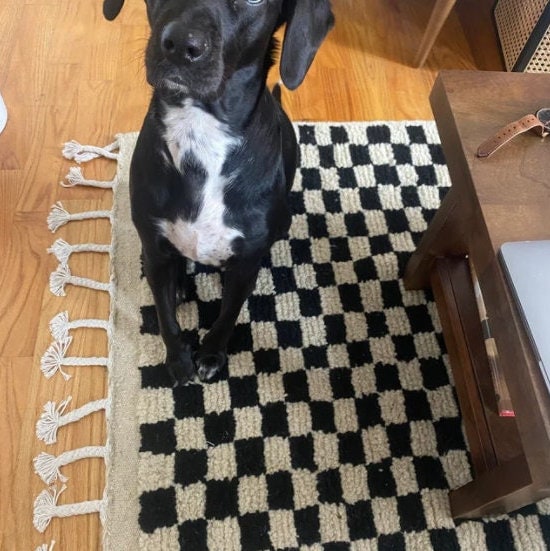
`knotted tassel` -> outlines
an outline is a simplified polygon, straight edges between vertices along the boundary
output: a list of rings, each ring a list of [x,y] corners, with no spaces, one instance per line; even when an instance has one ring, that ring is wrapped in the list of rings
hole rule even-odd
[[[57,296],[66,296],[65,289],[65,285],[69,284],[103,291],[110,292],[111,288],[110,283],[101,282],[87,278],[72,276],[69,267],[65,264],[60,264],[56,271],[52,272],[50,276],[50,289],[53,294]]]
[[[66,181],[59,182],[61,186],[66,187],[83,186],[100,188],[107,189],[113,189],[116,183],[116,177],[109,181],[86,179],[83,175],[82,171],[80,167],[71,167],[66,177]]]
[[[65,414],[65,411],[73,397],[69,396],[58,405],[54,402],[50,401],[45,404],[41,415],[36,424],[36,437],[47,444],[52,444],[56,442],[58,429],[70,423],[78,421],[84,417],[98,411],[106,410],[108,405],[108,399],[102,399],[90,402]]]
[[[54,540],[52,540],[50,544],[43,544],[37,547],[35,551],[53,551],[56,541]]]
[[[52,444],[56,442],[57,436],[57,429],[66,423],[62,423],[63,415],[73,397],[69,396],[60,402],[58,407],[55,402],[50,401],[45,404],[41,415],[36,424],[36,436],[47,444]]]
[[[55,256],[61,264],[66,264],[68,261],[72,253],[88,252],[97,253],[110,253],[111,249],[111,246],[107,244],[95,244],[97,243],[71,245],[62,239],[57,239],[47,251]]]
[[[65,355],[72,341],[72,337],[66,337],[68,338],[53,342],[41,358],[41,370],[47,379],[51,378],[58,370],[61,373],[65,380],[69,380],[72,376],[62,371],[62,363]]]
[[[59,313],[50,320],[49,325],[50,332],[54,340],[61,340],[69,336],[69,323],[68,312],[64,311]]]
[[[60,468],[78,460],[90,458],[105,458],[106,454],[106,446],[88,446],[62,453],[58,456],[43,452],[33,459],[35,473],[47,484],[51,484],[58,479],[62,482],[65,482],[69,479],[61,473]]]
[[[35,500],[34,507],[33,524],[38,531],[42,533],[45,531],[53,518],[63,518],[83,514],[98,513],[102,514],[105,506],[104,499],[63,505],[57,505],[58,498],[66,488],[65,484],[59,491],[54,487],[45,490],[40,493]]]
[[[44,532],[55,515],[57,507],[57,502],[61,493],[65,491],[66,487],[64,484],[59,491],[55,487],[42,491],[35,500],[34,507],[33,524],[38,531],[42,533]]]
[[[52,335],[55,340],[61,340],[67,337],[70,329],[87,328],[96,328],[103,329],[107,331],[109,330],[109,323],[107,320],[93,319],[84,319],[69,321],[68,312],[66,311],[58,314],[51,319],[49,323],[49,328]]]
[[[51,211],[47,219],[48,228],[53,232],[54,232],[60,227],[66,224],[70,219],[70,215],[63,207],[61,202],[57,202],[56,204],[52,206]]]
[[[83,220],[101,218],[106,218],[110,220],[112,215],[111,211],[88,211],[76,213],[68,213],[59,200],[55,205],[52,206],[50,213],[47,218],[48,227],[53,234],[61,227],[71,221],[78,220]]]
[[[88,145],[82,145],[74,140],[70,141],[65,143],[62,152],[63,156],[67,159],[74,160],[78,163],[86,162],[94,159],[98,157],[104,157],[110,159],[118,159],[118,154],[112,152],[119,148],[118,140],[102,148]]]
[[[63,371],[62,366],[102,366],[106,367],[108,364],[108,358],[104,357],[64,357],[72,341],[72,336],[61,340],[53,342],[41,358],[41,370],[46,378],[50,378],[59,371],[65,380],[69,380],[72,376]]]

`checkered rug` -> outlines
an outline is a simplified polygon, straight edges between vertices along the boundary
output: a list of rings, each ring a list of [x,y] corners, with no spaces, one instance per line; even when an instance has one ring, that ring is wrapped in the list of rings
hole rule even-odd
[[[123,259],[115,275],[134,303],[115,307],[113,318],[138,320],[123,338],[133,350],[124,365],[138,382],[135,396],[122,397],[113,408],[112,430],[116,432],[118,409],[129,408],[139,424],[136,471],[126,472],[126,484],[135,484],[139,548],[155,550],[374,549],[389,550],[544,550],[550,545],[550,505],[545,501],[510,516],[454,523],[450,516],[447,492],[471,479],[468,453],[435,305],[429,292],[404,290],[400,274],[450,184],[435,125],[430,122],[399,123],[303,124],[297,126],[303,160],[291,193],[293,220],[289,239],[277,242],[263,265],[256,290],[241,313],[229,347],[229,365],[214,382],[173,389],[162,363],[164,354],[150,292],[144,279],[132,274],[139,252],[137,241],[125,246],[133,260]],[[182,329],[195,347],[215,319],[220,305],[223,273],[195,264],[186,300],[178,312]],[[115,243],[135,238],[131,229],[116,229],[124,214],[120,205],[115,220]],[[125,387],[128,378],[110,383],[114,401]],[[123,511],[126,502],[111,496],[111,504]],[[131,154],[134,136],[120,152]],[[130,452],[112,464],[129,462]],[[110,433],[115,454],[118,439]],[[116,194],[126,193],[121,181]]]

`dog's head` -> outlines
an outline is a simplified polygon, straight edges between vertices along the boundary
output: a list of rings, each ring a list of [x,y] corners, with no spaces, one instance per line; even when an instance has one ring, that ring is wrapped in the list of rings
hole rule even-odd
[[[282,49],[280,70],[283,83],[292,90],[301,84],[321,43],[334,23],[329,0],[146,0],[147,11],[151,32],[146,52],[147,81],[156,89],[178,91],[199,99],[214,99],[223,92],[225,84],[237,70],[256,64],[268,62],[271,51],[273,32],[285,22],[286,26]],[[104,14],[107,19],[115,19],[125,0],[104,0]]]

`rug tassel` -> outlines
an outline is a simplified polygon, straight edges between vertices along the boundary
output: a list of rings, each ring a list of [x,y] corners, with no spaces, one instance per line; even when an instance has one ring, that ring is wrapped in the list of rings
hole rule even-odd
[[[98,157],[104,157],[110,159],[118,159],[118,154],[112,152],[119,148],[119,143],[116,141],[102,148],[88,145],[83,145],[74,140],[65,143],[62,152],[63,156],[67,159],[74,160],[78,163],[87,162]]]
[[[106,189],[112,189],[116,183],[116,177],[112,180],[105,181],[88,179],[84,178],[82,171],[80,167],[71,167],[66,177],[66,181],[61,181],[60,185],[64,187],[69,187],[82,186],[99,188]]]
[[[66,488],[65,484],[59,491],[54,487],[45,490],[40,493],[35,500],[34,507],[33,524],[38,531],[42,533],[45,531],[53,518],[63,518],[78,515],[94,513],[98,513],[102,514],[105,504],[104,499],[63,505],[57,505],[58,498]]]
[[[72,340],[72,336],[63,340],[52,343],[44,354],[41,359],[41,370],[47,379],[51,378],[59,370],[66,381],[72,377],[61,369],[62,365],[63,359]]]
[[[56,204],[52,206],[51,211],[47,219],[48,228],[53,232],[54,232],[60,227],[66,224],[70,219],[70,215],[63,207],[61,202],[57,202]]]
[[[54,540],[52,540],[50,544],[43,544],[37,547],[35,551],[53,551],[56,541]]]
[[[104,357],[64,357],[72,341],[70,336],[65,339],[53,342],[41,358],[41,370],[47,379],[51,378],[58,371],[61,373],[65,380],[69,380],[72,376],[63,371],[62,366],[68,366],[74,367],[83,366],[102,366],[106,367],[108,364],[108,358]]]
[[[56,271],[52,272],[50,276],[50,289],[53,294],[57,296],[66,296],[65,289],[65,285],[69,284],[82,287],[109,292],[111,288],[110,283],[101,282],[87,278],[72,276],[68,265],[64,264],[60,264]]]
[[[98,458],[106,458],[106,446],[88,446],[80,448],[65,452],[57,456],[44,452],[40,453],[33,461],[35,472],[46,484],[51,484],[58,479],[62,482],[65,482],[69,479],[61,473],[60,468],[81,459]]]
[[[68,424],[78,421],[86,416],[96,412],[107,409],[108,399],[102,399],[90,402],[66,414],[64,413],[73,397],[69,396],[58,405],[54,402],[50,401],[45,404],[41,415],[36,424],[36,437],[49,445],[57,442],[57,433],[58,429]]]
[[[48,250],[49,253],[54,254],[60,263],[65,264],[67,263],[72,253],[88,252],[97,253],[110,253],[111,249],[111,246],[107,244],[95,244],[97,243],[71,245],[62,239],[57,239]]]
[[[69,321],[68,312],[65,311],[58,314],[51,319],[49,323],[49,328],[53,338],[56,340],[61,340],[69,336],[69,330],[81,328],[98,328],[107,331],[109,330],[109,324],[107,320],[95,319],[82,319],[71,321]]]
[[[55,487],[42,491],[35,500],[34,505],[33,523],[35,527],[39,532],[43,533],[55,515],[57,505],[57,501],[60,495],[66,488],[65,484],[59,491]]]
[[[64,225],[71,221],[78,220],[83,220],[101,218],[106,218],[110,220],[112,215],[111,211],[88,211],[76,213],[68,213],[59,200],[55,205],[52,206],[50,213],[47,218],[47,223],[48,227],[52,233]]]
[[[64,418],[64,412],[73,398],[70,396],[60,402],[58,407],[55,402],[50,401],[45,404],[41,415],[36,424],[36,436],[47,444],[52,444],[56,442],[58,428],[67,423],[61,422]]]

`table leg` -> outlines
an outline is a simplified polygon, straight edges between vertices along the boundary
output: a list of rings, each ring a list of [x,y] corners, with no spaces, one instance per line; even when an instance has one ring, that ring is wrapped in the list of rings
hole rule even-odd
[[[421,67],[424,63],[433,46],[434,43],[456,1],[457,0],[436,0],[426,29],[414,62],[415,67]]]
[[[476,476],[471,482],[451,491],[449,496],[452,516],[456,519],[461,518],[473,518],[510,512],[544,497],[543,493],[538,492],[533,488],[526,459],[524,455],[519,456]]]
[[[404,284],[407,289],[429,288],[431,271],[435,260],[438,256],[455,256],[467,254],[465,231],[461,228],[467,228],[469,218],[466,205],[460,205],[455,188],[451,187],[421,240],[418,247],[411,257],[406,267],[404,278]]]

